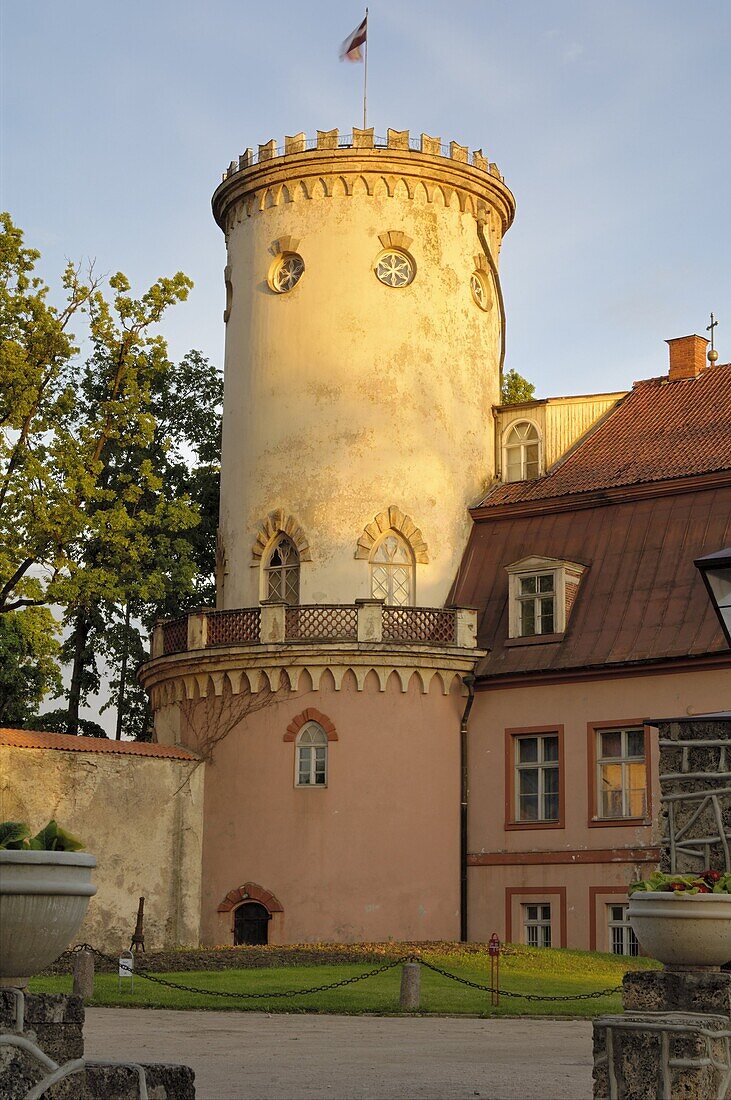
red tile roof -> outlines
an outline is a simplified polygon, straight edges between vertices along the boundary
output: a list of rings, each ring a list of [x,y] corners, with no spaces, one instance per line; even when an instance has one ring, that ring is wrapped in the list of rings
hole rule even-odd
[[[569,510],[546,511],[536,515],[489,514],[476,520],[450,602],[480,608],[477,644],[491,651],[478,668],[479,676],[512,676],[522,673],[617,666],[635,663],[694,658],[710,654],[731,655],[693,559],[731,544],[731,487],[727,486]],[[532,555],[581,563],[586,566],[566,631],[561,640],[550,643],[505,646],[508,635],[508,575],[505,567]]]
[[[186,760],[198,760],[195,754],[178,746],[132,741],[120,741],[104,738],[85,737],[47,732],[5,728],[0,728],[0,746],[23,748],[38,748],[76,752],[89,752]]]
[[[608,488],[672,479],[723,470],[731,469],[731,363],[706,369],[696,378],[668,382],[667,378],[656,378],[640,382],[561,460],[544,476],[535,480],[495,486],[479,507],[487,508],[514,503],[592,492]]]

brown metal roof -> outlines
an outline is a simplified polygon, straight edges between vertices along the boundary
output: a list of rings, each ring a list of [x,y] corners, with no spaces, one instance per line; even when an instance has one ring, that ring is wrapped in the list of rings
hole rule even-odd
[[[731,541],[731,487],[727,486],[567,511],[545,512],[531,516],[503,515],[476,520],[451,600],[458,605],[480,607],[478,645],[492,650],[477,670],[481,676],[509,675],[534,671],[588,668],[729,652],[694,561],[698,556],[729,545]],[[564,637],[555,643],[504,646],[508,635],[508,566],[533,554],[587,565]]]
[[[47,732],[5,728],[0,728],[0,746],[23,748],[39,748],[64,751],[103,753],[196,761],[198,756],[180,747],[154,743],[131,741],[120,741],[103,738],[85,737]]]
[[[731,469],[731,364],[706,369],[698,377],[669,382],[665,376],[640,382],[577,445],[544,476],[533,480],[499,485],[492,489],[479,507],[490,508],[513,503],[554,498],[612,488],[671,479]]]

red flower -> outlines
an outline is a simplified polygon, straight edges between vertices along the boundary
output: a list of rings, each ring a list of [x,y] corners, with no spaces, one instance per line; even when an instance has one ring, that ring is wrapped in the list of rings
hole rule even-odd
[[[707,882],[711,883],[715,883],[719,881],[722,876],[720,872],[715,870],[710,870],[704,873],[703,877]]]

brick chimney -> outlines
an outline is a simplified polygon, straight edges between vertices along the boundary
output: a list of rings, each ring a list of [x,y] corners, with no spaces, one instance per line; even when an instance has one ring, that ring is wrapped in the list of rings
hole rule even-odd
[[[707,367],[706,352],[708,340],[697,335],[690,335],[685,337],[670,339],[666,341],[669,347],[669,381],[673,381],[697,377]]]

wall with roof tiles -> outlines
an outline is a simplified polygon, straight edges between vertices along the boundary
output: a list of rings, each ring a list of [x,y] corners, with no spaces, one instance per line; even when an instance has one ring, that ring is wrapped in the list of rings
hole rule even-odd
[[[143,756],[0,746],[0,820],[27,820],[35,831],[51,818],[84,841],[86,849],[98,858],[94,878],[97,890],[77,938],[109,952],[128,947],[134,930],[139,896],[145,896],[145,938],[147,950],[199,943],[200,884],[203,792],[203,769],[192,762]]]

